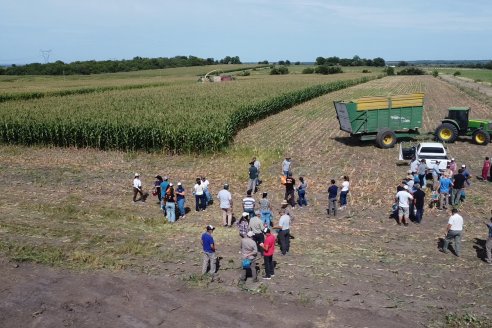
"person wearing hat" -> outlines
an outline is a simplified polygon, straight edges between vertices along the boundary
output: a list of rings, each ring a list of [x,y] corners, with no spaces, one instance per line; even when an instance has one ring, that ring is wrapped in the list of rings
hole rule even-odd
[[[160,186],[163,181],[163,180],[162,176],[158,175],[156,175],[155,178],[154,186],[153,195],[158,197],[158,202],[160,205],[161,201],[161,197],[162,199],[161,192],[161,188]]]
[[[232,213],[233,203],[232,196],[229,190],[229,184],[225,183],[222,190],[218,193],[217,197],[219,201],[219,205],[221,209],[222,213],[223,221],[223,226],[225,227],[229,226],[230,228],[232,225]]]
[[[250,218],[249,225],[249,230],[253,232],[254,235],[252,237],[255,242],[256,242],[257,246],[264,241],[264,237],[263,232],[264,226],[262,221],[259,216],[260,212],[258,211],[254,216]],[[263,255],[263,251],[260,247],[259,251],[260,250],[261,255]]]
[[[207,269],[210,265],[210,274],[214,277],[216,270],[216,246],[212,234],[215,229],[212,225],[206,225],[206,232],[202,233],[201,240],[204,256],[203,255],[202,275],[207,274]]]
[[[395,200],[398,204],[398,219],[397,224],[400,225],[403,223],[405,226],[409,226],[408,225],[407,219],[409,218],[409,207],[410,201],[413,201],[414,197],[410,194],[409,189],[407,185],[403,185],[404,190],[398,191],[395,197]]]
[[[239,234],[241,238],[244,238],[248,232],[249,230],[249,213],[247,212],[243,212],[241,217],[237,223],[237,226],[239,230]]]
[[[254,164],[254,161],[253,161],[248,164],[250,164],[249,171],[249,179],[247,191],[251,191],[255,193],[256,193],[258,188],[257,187],[258,170],[257,168]]]
[[[247,279],[247,274],[250,269],[253,282],[258,282],[256,268],[256,257],[258,252],[257,243],[251,238],[255,235],[252,231],[248,231],[244,237],[241,241],[241,253],[243,262],[242,273],[241,271],[240,281],[244,283]]]
[[[265,241],[262,243],[260,243],[260,247],[263,249],[263,253],[265,269],[265,275],[262,279],[270,280],[274,275],[274,266],[273,257],[275,249],[275,244],[276,238],[271,232],[268,227],[264,228],[263,232],[265,235]]]
[[[137,173],[135,173],[133,183],[133,202],[140,201],[140,200],[144,202],[145,202],[145,198],[142,190],[142,186],[139,174]],[[139,193],[140,197],[139,199],[136,198]]]
[[[423,217],[425,201],[425,192],[421,190],[421,186],[419,184],[415,184],[414,186],[416,190],[413,194],[415,210],[416,210],[415,215],[415,222],[419,224],[420,224]]]
[[[293,212],[291,207],[289,207],[289,203],[288,201],[284,199],[281,203],[280,205],[282,210],[288,215],[289,215],[292,221],[294,220],[294,217]]]
[[[414,183],[414,178],[411,174],[407,174],[406,178],[405,179],[406,184],[409,188],[410,191],[413,191],[414,186],[415,182]]]
[[[419,165],[418,166],[417,171],[419,178],[419,183],[423,189],[426,185],[425,177],[428,169],[425,159],[422,159]]]
[[[185,193],[186,195],[185,190],[181,182],[178,182],[177,185],[176,194],[176,198],[179,211],[179,214],[182,219],[184,219],[186,215],[185,202],[186,202]]]
[[[176,220],[175,212],[176,210],[175,201],[176,203],[175,194],[173,183],[169,183],[169,186],[167,190],[165,198],[166,204],[166,216],[169,223],[174,223]]]

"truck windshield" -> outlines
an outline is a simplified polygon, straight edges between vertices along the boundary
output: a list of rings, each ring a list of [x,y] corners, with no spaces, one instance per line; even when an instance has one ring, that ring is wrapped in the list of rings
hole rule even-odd
[[[444,150],[443,148],[435,147],[423,147],[420,149],[420,153],[437,153],[444,154]]]

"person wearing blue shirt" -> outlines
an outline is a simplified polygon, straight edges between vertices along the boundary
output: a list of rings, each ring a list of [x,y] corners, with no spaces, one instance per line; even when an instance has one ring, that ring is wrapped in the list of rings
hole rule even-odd
[[[176,192],[176,198],[180,216],[183,220],[185,217],[186,212],[185,209],[185,190],[181,182],[178,182]]]
[[[166,215],[165,202],[166,193],[169,186],[169,183],[168,178],[166,175],[163,179],[163,181],[160,185],[161,191],[161,209],[163,210],[164,214],[165,215]]]
[[[202,273],[203,275],[207,273],[207,269],[210,263],[210,273],[213,277],[215,273],[216,269],[216,255],[215,250],[216,252],[215,244],[214,240],[212,236],[212,232],[216,228],[211,225],[207,225],[206,232],[202,234],[201,239],[202,246],[204,255],[203,260]]]
[[[445,175],[440,178],[439,183],[440,181],[440,193],[439,208],[440,210],[445,209],[447,208],[449,199],[450,192],[450,188],[452,185],[452,180]]]
[[[328,189],[328,207],[327,212],[328,216],[329,216],[331,212],[334,216],[336,216],[337,210],[337,201],[338,187],[335,183],[334,179],[331,180],[331,185]]]

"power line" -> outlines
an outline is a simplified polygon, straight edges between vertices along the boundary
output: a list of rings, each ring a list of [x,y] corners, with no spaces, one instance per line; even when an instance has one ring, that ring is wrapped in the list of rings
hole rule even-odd
[[[50,62],[49,61],[50,54],[52,50],[50,49],[48,50],[40,50],[42,56],[44,60],[45,65],[46,64]]]

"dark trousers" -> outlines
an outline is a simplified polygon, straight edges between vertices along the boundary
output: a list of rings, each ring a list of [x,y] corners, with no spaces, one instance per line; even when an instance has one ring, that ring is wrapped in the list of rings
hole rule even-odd
[[[285,200],[293,207],[295,207],[295,196],[294,189],[290,190],[287,190],[286,188],[285,196]]]
[[[307,202],[305,196],[305,190],[301,189],[302,190],[298,190],[298,203],[300,207],[305,206],[307,206]]]
[[[137,200],[136,198],[138,194],[140,194],[140,198],[138,200],[142,199],[144,196],[141,190],[137,188],[133,187],[133,201],[136,202]]]
[[[196,211],[203,210],[207,209],[206,208],[206,195],[204,194],[200,195],[195,195],[195,205]]]
[[[425,174],[421,175],[418,175],[421,187],[423,188],[425,187],[424,182],[425,178]]]
[[[418,208],[420,207],[416,207],[415,221],[418,223],[420,223],[422,219],[424,211],[424,207]]]
[[[290,230],[288,229],[284,230],[281,230],[278,234],[278,239],[279,241],[282,254],[284,255],[289,251],[290,245]]]
[[[265,272],[265,276],[267,277],[272,277],[270,276],[274,275],[274,270],[273,255],[271,256],[264,256]]]
[[[259,246],[259,244],[264,242],[264,237],[263,233],[257,233],[259,234],[255,234],[252,238],[256,243],[257,244],[257,248],[260,252],[262,256],[263,254],[263,248]]]

